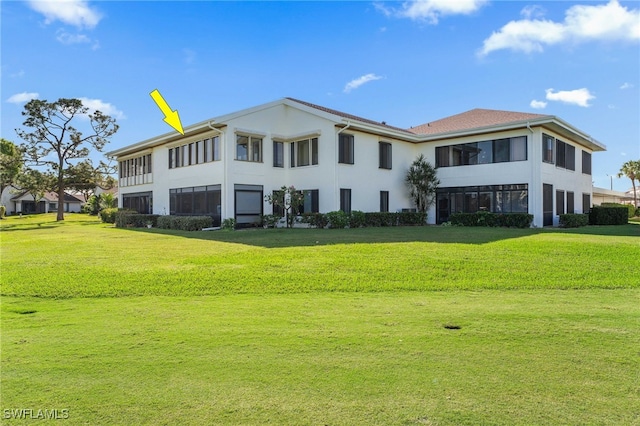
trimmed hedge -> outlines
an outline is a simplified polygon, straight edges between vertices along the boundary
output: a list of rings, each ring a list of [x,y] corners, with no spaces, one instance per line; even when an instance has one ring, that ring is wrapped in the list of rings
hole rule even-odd
[[[524,213],[518,213],[500,214],[480,211],[482,212],[470,213],[455,213],[450,216],[449,220],[452,225],[459,226],[501,227],[529,228],[533,221],[533,215]]]
[[[574,228],[586,226],[589,224],[589,214],[563,214],[559,216],[559,226],[566,228]]]
[[[211,227],[213,222],[212,217],[208,216],[183,216],[166,215],[162,216],[159,216],[157,222],[157,227],[161,229],[169,229],[185,231],[199,231],[205,228]]]
[[[157,222],[159,215],[155,214],[141,214],[134,211],[126,210],[121,210],[115,213],[115,226],[120,228],[131,227],[135,227],[139,228],[146,227],[149,221],[154,227],[157,226]]]
[[[349,223],[349,215],[341,210],[337,211],[329,212],[325,215],[327,219],[329,228],[336,229],[342,229],[346,227]]]
[[[98,213],[102,222],[109,223],[115,223],[116,215],[117,212],[119,211],[118,208],[108,208],[102,210]]]
[[[607,203],[602,203],[601,206],[604,207],[624,207],[628,209],[628,218],[632,218],[637,215],[636,214],[636,208],[631,204],[608,203]]]
[[[307,223],[313,227],[322,229],[328,226],[328,220],[325,214],[319,213],[302,213],[302,223]]]
[[[589,224],[594,225],[623,225],[628,223],[629,215],[629,208],[625,205],[604,205],[600,206],[593,206],[589,214]]]

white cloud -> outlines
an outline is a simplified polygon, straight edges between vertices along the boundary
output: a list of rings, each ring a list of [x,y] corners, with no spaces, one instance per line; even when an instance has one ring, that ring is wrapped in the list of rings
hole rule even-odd
[[[617,0],[612,0],[606,5],[579,5],[573,6],[566,11],[564,21],[560,23],[541,19],[530,19],[532,10],[525,8],[522,12],[526,19],[509,22],[485,40],[479,52],[481,56],[486,55],[493,51],[507,49],[528,53],[533,52],[541,52],[544,46],[567,42],[583,42],[593,40],[622,41],[635,41],[640,40],[640,9],[629,9],[620,5]]]
[[[582,88],[569,91],[560,91],[554,92],[554,89],[546,89],[546,99],[550,101],[559,101],[565,103],[577,105],[583,107],[590,107],[589,101],[596,98],[590,92],[587,88]]]
[[[69,33],[62,29],[57,31],[56,39],[61,43],[66,45],[77,44],[92,44],[91,49],[96,50],[101,46],[97,40],[93,40],[87,36],[83,34],[73,34]]]
[[[528,19],[535,18],[539,18],[543,17],[546,12],[546,10],[540,6],[538,5],[532,5],[530,6],[526,6],[521,10],[521,14],[524,18]]]
[[[546,108],[547,104],[547,102],[535,100],[533,100],[530,102],[530,106],[535,109],[542,109]]]
[[[33,99],[37,99],[39,97],[39,93],[35,92],[23,92],[21,93],[15,94],[8,98],[7,102],[11,103],[20,104],[25,103]]]
[[[92,99],[84,97],[79,98],[82,102],[83,106],[90,108],[88,114],[91,114],[98,110],[104,114],[108,115],[119,120],[127,118],[126,117],[123,112],[110,103],[104,102],[99,99]]]
[[[440,18],[447,15],[470,14],[481,8],[489,0],[413,0],[403,3],[401,9],[394,9],[388,8],[382,4],[378,3],[375,4],[376,9],[388,17],[393,16],[428,22],[430,24],[437,24]]]
[[[634,85],[630,83],[626,82],[620,86],[621,91],[622,90],[624,90],[629,89],[634,87]]]
[[[31,8],[45,16],[45,23],[48,24],[57,21],[80,28],[93,28],[98,24],[102,17],[98,11],[90,7],[86,0],[29,0],[28,3]]]
[[[383,78],[372,73],[368,74],[364,75],[353,80],[347,83],[343,91],[344,93],[348,93],[355,89],[356,89],[366,83],[373,81],[382,79]]]

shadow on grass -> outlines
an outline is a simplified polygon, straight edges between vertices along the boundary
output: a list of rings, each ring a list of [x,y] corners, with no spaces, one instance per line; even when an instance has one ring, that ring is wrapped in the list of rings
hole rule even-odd
[[[431,226],[417,226],[413,227],[390,227],[347,229],[269,229],[255,228],[232,231],[198,231],[192,232],[158,229],[133,228],[127,229],[135,232],[160,234],[181,237],[270,248],[299,247],[346,244],[393,243],[428,242],[458,244],[484,244],[507,239],[518,238],[536,234],[544,231],[537,229],[476,228]]]
[[[520,238],[543,233],[612,236],[640,236],[640,223],[615,226],[590,226],[582,228],[566,229],[560,228],[526,229],[504,228],[426,226],[388,227],[348,229],[270,229],[254,228],[232,231],[181,231],[161,229],[131,228],[126,230],[135,232],[161,234],[171,236],[247,245],[269,248],[298,247],[347,244],[390,243],[430,242],[448,244],[468,244],[479,245],[503,240]]]

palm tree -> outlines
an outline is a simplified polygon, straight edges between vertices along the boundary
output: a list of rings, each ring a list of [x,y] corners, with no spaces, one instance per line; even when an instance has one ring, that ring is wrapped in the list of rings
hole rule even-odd
[[[640,181],[640,160],[631,160],[624,163],[621,168],[619,174],[618,172],[618,177],[626,176],[631,180],[632,184],[634,200],[634,207],[638,207],[636,188],[635,181],[636,180]]]
[[[408,187],[410,196],[416,206],[418,211],[426,213],[430,206],[435,203],[436,190],[440,182],[437,176],[437,171],[426,159],[423,154],[420,154],[410,167],[405,177],[405,182]]]

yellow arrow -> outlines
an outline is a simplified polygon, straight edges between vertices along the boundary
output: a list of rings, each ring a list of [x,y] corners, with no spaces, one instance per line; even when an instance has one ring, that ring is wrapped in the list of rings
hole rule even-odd
[[[184,136],[184,133],[179,116],[177,110],[172,110],[157,89],[150,93],[150,95],[165,116],[164,121],[173,128]]]

